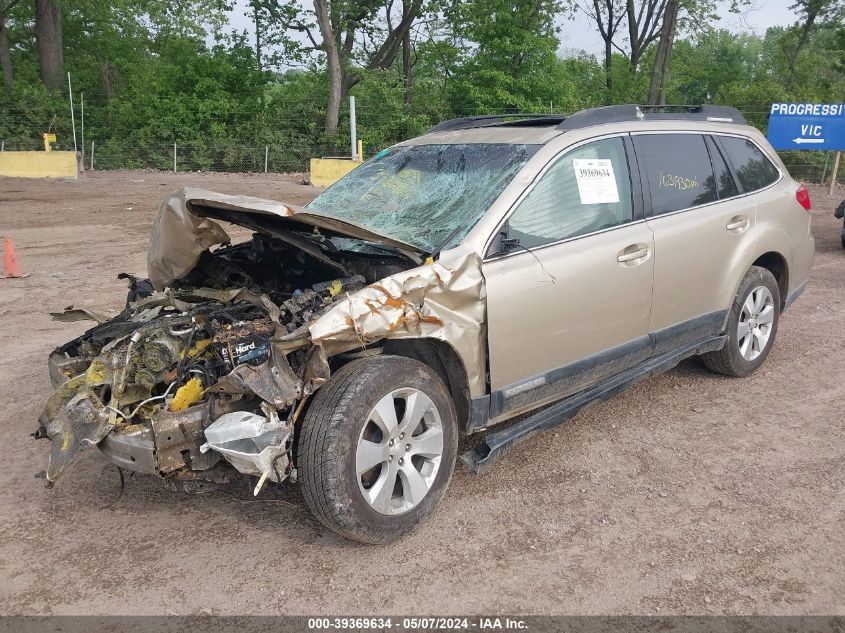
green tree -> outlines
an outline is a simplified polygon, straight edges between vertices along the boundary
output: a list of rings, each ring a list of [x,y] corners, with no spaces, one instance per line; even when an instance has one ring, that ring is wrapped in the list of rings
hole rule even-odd
[[[455,59],[457,66],[452,69],[452,78],[447,87],[450,101],[455,111],[466,112],[548,110],[565,87],[556,52],[559,43],[554,18],[561,10],[561,4],[554,0],[469,0],[451,5],[446,14],[450,27],[456,38],[455,43],[458,53]]]
[[[423,9],[423,0],[412,0],[397,7],[391,0],[313,0],[313,9],[307,9],[297,0],[256,0],[262,23],[267,27],[265,37],[284,47],[288,58],[303,60],[316,52],[323,57],[327,71],[328,93],[325,120],[325,134],[331,138],[337,134],[341,103],[355,85],[361,81],[363,71],[387,69],[393,64],[408,33]],[[299,33],[308,40],[306,45],[291,34]]]
[[[11,90],[14,78],[14,74],[12,62],[11,53],[6,24],[7,17],[20,0],[0,0],[0,71],[2,74],[4,86],[7,90]]]
[[[795,66],[799,56],[806,46],[811,34],[818,28],[820,23],[830,19],[841,18],[843,7],[842,0],[798,0],[788,7],[797,14],[799,19],[795,26],[798,34],[790,60],[790,71],[787,81],[787,89],[791,88],[796,77]]]

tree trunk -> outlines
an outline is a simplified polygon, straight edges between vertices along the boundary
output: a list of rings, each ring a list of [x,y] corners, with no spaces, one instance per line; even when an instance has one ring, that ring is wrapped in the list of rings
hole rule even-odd
[[[36,0],[35,34],[38,50],[42,81],[49,89],[60,90],[64,84],[64,71],[62,37],[62,22],[61,11],[56,0]]]
[[[806,44],[818,13],[811,11],[808,14],[796,47],[791,57],[790,68],[790,73],[785,86],[787,92],[791,92],[795,78],[795,65],[802,50]]]
[[[325,133],[329,138],[337,135],[340,107],[343,89],[343,73],[337,41],[333,30],[329,13],[328,0],[314,0],[314,8],[322,38],[323,48],[326,54],[329,79],[329,90],[325,124]]]
[[[612,43],[610,39],[605,39],[605,58],[604,62],[606,79],[607,96],[606,97],[606,104],[611,104],[613,99],[612,89],[613,91],[613,83],[611,71],[612,57]]]
[[[105,62],[101,62],[99,67],[100,79],[107,104],[111,101],[113,94],[110,67],[110,63],[106,60]]]
[[[629,64],[632,70],[636,70],[639,63],[639,57],[640,53],[638,45],[639,35],[638,25],[636,19],[636,12],[634,0],[627,0],[626,7],[626,12],[628,23],[629,39],[631,50],[631,54],[629,60]]]
[[[668,0],[656,53],[654,68],[651,75],[648,96],[648,105],[664,105],[666,84],[671,62],[672,50],[676,33],[679,4],[678,0]]]
[[[411,53],[411,43],[410,28],[403,34],[402,47],[403,88],[404,103],[406,107],[410,107],[412,100],[412,76]],[[411,8],[410,0],[403,0],[403,13],[406,14]]]
[[[6,89],[11,90],[14,76],[9,43],[6,33],[5,22],[5,17],[0,14],[0,68],[2,68],[3,82]]]
[[[257,65],[259,72],[262,70],[262,60],[261,37],[261,27],[258,6],[257,2],[253,2],[253,7],[255,30],[255,50]]]

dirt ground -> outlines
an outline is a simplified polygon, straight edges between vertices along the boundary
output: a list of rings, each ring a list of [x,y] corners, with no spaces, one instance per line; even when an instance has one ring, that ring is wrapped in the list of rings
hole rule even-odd
[[[132,477],[120,499],[117,471],[95,452],[89,453],[50,491],[34,475],[46,466],[49,444],[29,437],[50,389],[45,357],[55,346],[81,333],[90,323],[53,323],[47,313],[71,304],[113,314],[121,307],[126,289],[117,272],[144,273],[146,246],[157,204],[175,187],[188,184],[304,204],[317,191],[288,177],[119,172],[90,174],[76,181],[32,181],[0,178],[0,232],[12,235],[28,279],[0,281],[0,613],[8,614],[421,614],[488,613],[601,614],[845,614],[845,256],[832,210],[845,191],[832,198],[818,188],[812,190],[817,254],[809,289],[783,317],[776,344],[766,364],[753,377],[737,380],[712,375],[694,360],[585,411],[564,426],[521,444],[486,476],[478,477],[459,465],[443,503],[428,523],[407,539],[387,547],[360,546],[333,536],[312,519],[296,486],[254,500],[241,490],[194,495],[167,491],[154,478]]]

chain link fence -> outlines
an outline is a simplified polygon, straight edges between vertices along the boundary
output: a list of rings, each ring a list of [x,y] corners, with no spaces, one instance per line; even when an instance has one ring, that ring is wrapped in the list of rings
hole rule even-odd
[[[297,173],[308,172],[311,157],[350,157],[348,121],[343,120],[336,141],[315,143],[313,130],[322,127],[322,120],[299,120],[289,115],[278,128],[271,126],[252,135],[262,137],[267,141],[202,138],[191,141],[170,142],[158,139],[145,142],[131,141],[111,135],[106,121],[95,109],[93,119],[97,124],[94,130],[76,113],[77,151],[82,154],[85,168],[96,170],[157,170],[174,172]],[[410,125],[407,119],[397,120],[396,113],[379,107],[375,104],[359,106],[358,138],[363,139],[365,158],[388,146],[421,132],[438,121],[433,116],[417,116]],[[33,117],[17,117],[0,113],[0,151],[30,151],[43,149],[42,131],[56,132],[58,139],[53,149],[74,150],[73,129],[69,113],[37,117],[50,123],[42,130],[33,130]],[[793,177],[804,182],[830,184],[833,164],[833,151],[783,151],[780,155]],[[769,110],[760,106],[741,110],[751,124],[765,131]],[[467,116],[486,114],[480,111],[467,109],[452,115]],[[845,185],[845,166],[839,170],[837,182]],[[310,136],[293,130],[311,130]]]
[[[148,169],[177,172],[202,171],[244,173],[283,173],[308,171],[310,158],[322,156],[321,148],[307,146],[287,147],[276,144],[259,146],[232,142],[215,144],[197,143],[181,143],[150,145],[126,144],[110,140],[98,145],[95,139],[86,148],[84,159],[85,168],[98,170],[133,169]]]

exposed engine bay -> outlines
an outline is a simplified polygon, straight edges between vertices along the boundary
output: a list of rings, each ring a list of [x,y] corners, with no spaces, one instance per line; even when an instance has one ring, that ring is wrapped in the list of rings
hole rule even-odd
[[[324,347],[309,344],[307,325],[353,293],[384,277],[415,267],[409,257],[350,237],[331,239],[310,226],[307,231],[276,236],[280,230],[256,231],[248,242],[201,250],[191,270],[158,291],[150,280],[120,274],[130,284],[125,308],[118,316],[95,326],[77,338],[57,348],[49,357],[50,376],[56,391],[47,402],[34,436],[53,440],[46,478],[50,486],[87,447],[96,446],[119,468],[184,481],[227,482],[239,473],[260,478],[256,493],[267,479],[278,482],[296,476],[291,452],[296,420],[309,395],[328,378],[332,369]],[[290,243],[299,238],[307,250]],[[343,357],[330,360],[337,367]]]

